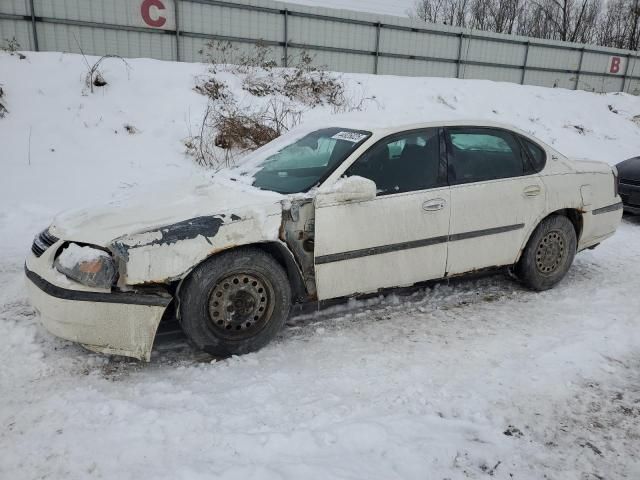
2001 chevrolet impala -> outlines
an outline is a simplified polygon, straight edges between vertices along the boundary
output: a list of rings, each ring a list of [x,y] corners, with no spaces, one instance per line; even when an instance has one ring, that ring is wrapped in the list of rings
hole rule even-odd
[[[199,348],[216,355],[243,354],[263,347],[282,327],[294,302],[316,301],[377,291],[494,267],[510,266],[523,283],[536,291],[550,288],[565,276],[577,251],[594,247],[615,232],[623,214],[614,167],[598,162],[571,160],[544,143],[515,128],[484,122],[439,122],[387,129],[328,128],[286,135],[249,155],[241,164],[205,182],[175,185],[127,204],[63,214],[35,239],[25,267],[30,297],[46,328],[56,335],[82,344],[92,350],[149,360],[156,330],[165,312],[175,312],[187,336]]]

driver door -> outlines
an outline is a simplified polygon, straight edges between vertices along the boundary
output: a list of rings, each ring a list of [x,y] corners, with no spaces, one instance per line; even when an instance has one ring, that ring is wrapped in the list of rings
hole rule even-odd
[[[446,183],[446,165],[441,154],[444,135],[440,129],[432,128],[401,133],[380,141],[348,168],[346,176],[358,175],[373,180],[378,188],[378,195],[371,200],[347,202],[315,202],[315,242],[314,255],[316,283],[319,300],[375,291],[382,288],[411,285],[418,282],[443,277],[445,273],[450,211],[450,190]]]

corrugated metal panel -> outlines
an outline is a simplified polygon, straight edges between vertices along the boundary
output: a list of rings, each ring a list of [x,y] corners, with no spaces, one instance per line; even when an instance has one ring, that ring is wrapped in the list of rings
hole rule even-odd
[[[418,56],[457,59],[459,38],[417,32],[411,32],[386,29],[382,29],[380,37],[380,49],[382,52]]]
[[[182,2],[180,12],[181,31],[256,39],[279,41],[284,41],[284,19],[282,15],[202,4],[200,3]]]
[[[629,66],[627,72],[628,76],[640,75],[640,59],[636,56],[632,56],[629,60]],[[640,94],[640,79],[628,79],[625,86],[624,91],[630,93],[632,93],[636,95]]]
[[[388,74],[482,78],[520,83],[524,79],[524,83],[601,91],[621,90],[636,91],[639,81],[630,77],[624,85],[624,77],[640,75],[640,60],[627,61],[628,51],[561,42],[481,32],[383,15],[288,4],[269,0],[228,0],[248,7],[240,8],[210,4],[209,0],[157,0],[151,3],[139,0],[35,0],[36,15],[46,20],[37,24],[40,50],[79,51],[78,43],[85,53],[100,55],[110,53],[131,57],[178,58],[176,48],[180,46],[180,60],[202,61],[201,51],[209,37],[234,40],[235,56],[251,55],[255,40],[265,40],[269,45],[271,58],[282,64],[285,52],[284,41],[289,41],[289,58],[299,51],[290,46],[306,45],[316,62],[338,72],[376,72],[376,58],[372,53],[378,48],[377,72]],[[0,37],[16,38],[24,48],[34,48],[30,22],[17,19],[0,19]],[[23,16],[29,14],[29,0],[0,0],[0,14]],[[180,40],[175,39],[175,1],[180,9]],[[620,69],[611,68],[611,56],[621,57]],[[575,72],[581,64],[583,69],[579,77]],[[94,25],[72,25],[89,21]],[[507,67],[521,67],[526,61],[527,69]],[[285,22],[285,8],[289,13]]]
[[[465,41],[463,44],[462,58],[469,60],[511,65],[522,65],[524,61],[526,46],[521,44],[498,43],[490,39],[482,40],[474,38],[470,41]]]
[[[50,17],[58,19],[66,19],[120,25],[167,29],[175,29],[175,21],[173,0],[162,0],[163,8],[153,7],[143,8],[144,2],[138,0],[134,1],[124,0],[34,0],[35,11],[38,16]],[[144,15],[148,13],[148,17],[155,21],[159,20],[164,25],[156,27],[145,22]]]
[[[628,80],[624,91],[631,94],[636,95],[640,95],[640,80],[634,80]]]
[[[295,43],[308,44],[358,50],[371,51],[375,51],[375,44],[376,28],[369,26],[355,25],[316,19],[291,16],[289,18],[288,32],[289,40]]]
[[[515,69],[500,67],[469,65],[464,65],[461,69],[461,78],[470,79],[485,79],[499,81],[519,83],[522,74],[520,69]]]
[[[602,76],[581,74],[578,88],[589,91],[600,92],[613,92],[622,90],[623,77],[608,77]]]
[[[22,49],[29,50],[33,49],[33,40],[31,28],[31,23],[27,21],[22,21],[6,20],[0,19],[0,44],[3,44],[5,39],[12,40],[14,37]]]
[[[551,72],[536,71],[528,70],[526,73],[526,83],[532,85],[536,85],[548,87],[552,87],[574,89],[576,82],[576,75],[574,74]]]
[[[30,14],[28,0],[2,0],[0,3],[0,12],[3,13],[19,15],[25,15]]]
[[[361,55],[321,51],[309,51],[313,59],[313,64],[326,67],[329,71],[359,73],[369,73],[373,71],[374,63],[374,57],[371,55]],[[302,50],[300,49],[290,48],[289,53],[293,60],[294,65]]]
[[[610,59],[614,55],[610,53],[599,53],[585,52],[583,57],[582,70],[595,73],[607,73],[609,70]],[[623,77],[627,59],[623,56],[621,58],[623,65],[621,65],[618,74]]]
[[[450,77],[455,77],[456,73],[456,64],[452,63],[446,63],[429,61],[413,60],[397,58],[379,58],[379,73],[389,75],[412,76]]]
[[[555,48],[551,48],[538,45],[530,45],[527,64],[529,66],[533,66],[566,70],[577,70],[579,65],[581,52],[576,50],[562,50]]]
[[[165,60],[175,60],[175,37],[161,33],[146,33],[126,31],[108,30],[97,28],[55,24],[38,24],[38,31],[39,42],[42,50],[71,52],[80,54],[80,47],[85,54],[96,55],[116,54],[125,57],[150,57]]]
[[[248,58],[255,57],[256,52],[256,48],[255,44],[242,42],[212,41],[204,38],[184,37],[180,37],[181,51],[181,57],[182,61],[193,62],[204,62],[208,61],[208,54],[217,59],[219,63],[236,63],[242,58]],[[266,52],[266,60],[273,60],[279,65],[283,64],[282,62],[284,51],[281,47],[267,47]],[[215,51],[217,45],[225,46],[230,45],[231,49],[228,54],[223,54]],[[210,41],[213,45],[214,49],[207,47]]]

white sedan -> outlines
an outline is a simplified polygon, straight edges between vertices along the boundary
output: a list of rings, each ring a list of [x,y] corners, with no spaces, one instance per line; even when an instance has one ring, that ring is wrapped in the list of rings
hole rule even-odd
[[[176,315],[189,339],[198,347],[214,355],[242,354],[262,348],[282,327],[294,302],[308,302],[369,293],[496,267],[510,267],[523,283],[536,291],[550,288],[565,276],[577,251],[594,247],[614,233],[621,220],[622,204],[617,193],[616,169],[602,162],[571,160],[544,143],[515,128],[494,123],[458,121],[420,124],[386,129],[328,128],[287,134],[246,157],[241,164],[204,181],[169,185],[122,204],[63,214],[35,239],[25,267],[30,297],[46,328],[53,334],[82,344],[91,350],[149,360],[158,325],[164,316]]]

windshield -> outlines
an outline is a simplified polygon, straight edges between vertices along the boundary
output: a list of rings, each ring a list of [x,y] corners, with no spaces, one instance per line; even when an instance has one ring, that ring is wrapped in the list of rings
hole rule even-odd
[[[327,128],[314,131],[294,141],[287,144],[261,161],[254,175],[253,186],[263,189],[285,194],[302,192],[309,189],[325,178],[367,139],[371,136],[371,132],[340,128]]]

